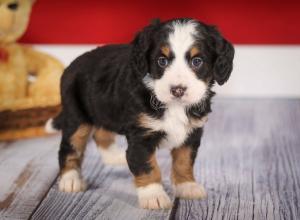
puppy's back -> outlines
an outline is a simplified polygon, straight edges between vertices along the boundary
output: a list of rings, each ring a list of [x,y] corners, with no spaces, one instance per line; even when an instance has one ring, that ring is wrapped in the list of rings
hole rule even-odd
[[[108,92],[108,87],[112,88],[114,84],[118,83],[117,78],[123,78],[121,75],[125,72],[125,68],[129,65],[129,61],[131,52],[131,45],[123,45],[109,45],[97,48],[91,51],[85,53],[74,60],[65,70],[61,79],[61,95],[63,108],[63,112],[68,112],[68,114],[74,114],[73,118],[75,118],[82,122],[89,122],[94,116],[92,107],[95,103],[95,96],[99,97]]]

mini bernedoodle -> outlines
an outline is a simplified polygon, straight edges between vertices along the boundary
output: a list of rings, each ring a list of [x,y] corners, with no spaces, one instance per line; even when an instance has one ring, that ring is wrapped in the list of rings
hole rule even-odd
[[[156,148],[169,148],[172,159],[171,179],[174,185],[175,195],[180,198],[195,199],[205,198],[206,194],[202,184],[196,183],[193,173],[193,166],[203,131],[203,127],[211,110],[211,100],[214,94],[211,89],[216,81],[220,86],[227,81],[232,71],[234,53],[234,49],[231,43],[224,39],[216,28],[193,19],[184,18],[161,22],[157,20],[139,32],[131,43],[119,45],[107,45],[88,52],[79,57],[66,68],[61,80],[62,111],[55,119],[49,120],[46,128],[50,131],[54,129],[62,129],[62,137],[59,154],[60,175],[59,190],[66,192],[84,191],[86,187],[80,172],[82,159],[88,138],[92,132],[99,149],[104,163],[111,164],[127,164],[134,177],[139,203],[142,208],[151,209],[161,209],[170,208],[172,204],[169,197],[162,186],[161,175],[155,156]],[[126,135],[128,145],[126,153],[121,151],[115,143],[116,134]]]

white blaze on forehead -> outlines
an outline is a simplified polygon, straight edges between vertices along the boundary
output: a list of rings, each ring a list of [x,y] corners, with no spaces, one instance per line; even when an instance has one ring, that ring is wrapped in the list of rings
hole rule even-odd
[[[174,23],[173,21],[171,28],[174,30],[170,33],[169,38],[170,47],[177,58],[179,55],[180,57],[185,56],[186,53],[193,44],[194,44],[195,40],[194,36],[197,35],[196,24],[196,23],[192,21],[182,22],[175,21]]]
[[[169,24],[170,31],[168,38],[168,44],[174,56],[170,63],[164,70],[163,74],[161,78],[155,80],[151,79],[151,80],[144,79],[144,83],[149,87],[153,89],[157,99],[166,104],[169,104],[173,102],[180,103],[185,106],[198,103],[205,95],[207,88],[207,84],[202,80],[197,78],[197,74],[191,67],[189,63],[190,61],[186,59],[186,54],[190,52],[191,48],[195,45],[196,40],[199,36],[197,29],[197,22],[191,20],[189,21],[175,21]],[[182,86],[187,88],[183,96],[179,99],[174,99],[174,96],[171,94],[170,89],[173,86]]]

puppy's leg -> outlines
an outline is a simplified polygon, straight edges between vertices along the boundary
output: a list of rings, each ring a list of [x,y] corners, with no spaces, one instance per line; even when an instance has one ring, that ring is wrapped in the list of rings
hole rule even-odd
[[[138,199],[140,207],[147,209],[164,209],[171,208],[172,204],[169,197],[163,188],[161,181],[161,177],[160,170],[157,163],[155,155],[155,150],[152,150],[146,146],[141,146],[135,145],[133,146],[129,144],[128,150],[126,152],[126,156],[129,167],[134,176],[134,181],[137,188]]]
[[[172,168],[171,175],[172,181],[175,186],[175,195],[180,198],[191,199],[200,199],[206,197],[206,193],[204,187],[200,184],[196,183],[193,172],[193,167],[198,148],[200,145],[200,140],[202,131],[201,129],[199,137],[199,130],[198,135],[192,134],[196,137],[191,137],[187,142],[187,144],[177,148],[174,148],[171,153],[172,157]]]
[[[76,130],[70,135],[68,135],[69,131],[63,130],[63,136],[60,148],[59,155],[60,171],[59,190],[66,192],[76,192],[85,190],[85,183],[82,178],[80,171],[81,171],[81,165],[88,137],[91,131],[91,126],[86,124],[81,124],[83,125],[78,126]]]
[[[105,164],[116,165],[122,165],[128,163],[126,162],[125,151],[120,150],[116,143],[116,134],[107,130],[101,128],[95,130],[94,136],[93,136],[96,143],[100,152],[102,159],[102,160]]]

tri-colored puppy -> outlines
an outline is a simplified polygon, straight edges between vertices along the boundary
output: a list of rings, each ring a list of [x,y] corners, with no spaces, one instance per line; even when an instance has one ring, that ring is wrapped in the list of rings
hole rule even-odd
[[[234,51],[233,46],[213,27],[192,19],[176,19],[164,22],[155,22],[141,30],[130,44],[118,45],[109,45],[98,48],[79,57],[65,70],[61,80],[62,113],[50,123],[54,128],[62,129],[62,139],[59,153],[60,175],[59,190],[67,192],[75,192],[86,189],[80,171],[81,164],[87,140],[90,134],[94,130],[93,136],[102,154],[103,161],[107,163],[125,163],[125,155],[120,152],[115,143],[115,134],[121,134],[126,136],[128,143],[128,148],[126,152],[126,159],[130,170],[134,176],[139,202],[142,208],[154,209],[167,208],[171,207],[171,201],[161,185],[161,174],[155,156],[156,149],[163,147],[168,148],[172,157],[172,181],[174,185],[176,197],[185,198],[191,198],[196,199],[205,197],[206,193],[202,185],[196,183],[193,173],[193,164],[196,156],[207,115],[211,112],[211,99],[214,94],[211,89],[215,82],[221,85],[227,81],[232,70]]]

